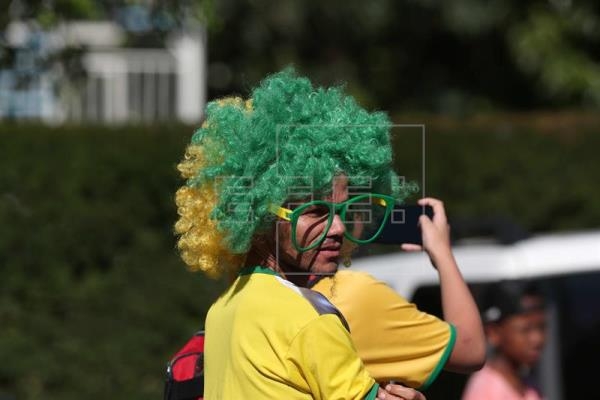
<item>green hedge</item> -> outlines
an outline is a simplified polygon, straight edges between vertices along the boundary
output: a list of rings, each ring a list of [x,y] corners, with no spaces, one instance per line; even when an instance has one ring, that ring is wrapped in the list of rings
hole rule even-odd
[[[597,126],[570,132],[564,126],[562,131],[538,133],[526,125],[500,125],[495,123],[472,125],[468,123],[440,123],[426,125],[424,157],[422,152],[421,128],[396,128],[396,165],[399,173],[406,172],[407,178],[422,182],[422,162],[424,158],[426,194],[444,199],[450,217],[470,218],[494,216],[511,220],[531,232],[594,228],[600,227],[600,186],[595,183],[594,175],[600,168],[597,155],[600,144],[600,119]]]
[[[218,286],[186,271],[177,257],[172,229],[175,213],[172,197],[178,183],[175,167],[192,129],[188,127],[144,129],[92,130],[80,133],[76,128],[55,130],[39,127],[5,127],[1,132],[0,163],[0,266],[1,274],[0,305],[0,393],[15,395],[17,399],[153,399],[160,398],[165,363],[173,351],[201,326],[207,307],[219,290]]]
[[[161,396],[165,361],[202,323],[207,307],[224,286],[186,271],[176,254],[172,226],[176,216],[172,198],[179,181],[174,168],[193,129],[189,127],[58,128],[54,129],[38,126],[0,126],[0,290],[0,397],[20,399],[155,399]],[[591,130],[567,136],[541,135],[524,128],[498,131],[494,126],[465,130],[458,124],[446,129],[437,125],[428,129],[426,145],[426,193],[445,199],[450,215],[509,215],[532,231],[599,227],[600,217],[600,189],[591,176],[597,169],[596,153],[600,147],[600,137]],[[420,131],[408,128],[399,145],[397,163],[410,179],[421,179]]]

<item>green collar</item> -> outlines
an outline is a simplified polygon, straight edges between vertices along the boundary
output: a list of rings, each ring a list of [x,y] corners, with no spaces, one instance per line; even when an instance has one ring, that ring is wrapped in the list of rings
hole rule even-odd
[[[239,273],[240,276],[253,274],[254,273],[259,273],[271,275],[279,275],[278,273],[271,269],[263,266],[257,265],[259,266],[248,266],[241,269]]]

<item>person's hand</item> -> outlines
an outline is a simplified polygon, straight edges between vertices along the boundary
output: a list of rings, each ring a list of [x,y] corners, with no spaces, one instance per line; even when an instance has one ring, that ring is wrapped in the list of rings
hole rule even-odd
[[[419,223],[422,233],[422,246],[414,244],[402,244],[401,248],[406,251],[418,251],[425,250],[428,254],[435,267],[436,261],[451,254],[450,235],[450,227],[448,223],[443,203],[440,200],[432,198],[422,198],[417,203],[422,206],[431,206],[433,210],[433,218],[431,219],[426,215],[421,215],[419,219]]]
[[[414,389],[397,384],[390,384],[385,385],[385,388],[379,388],[377,397],[378,399],[393,400],[426,400],[426,397],[420,392]]]

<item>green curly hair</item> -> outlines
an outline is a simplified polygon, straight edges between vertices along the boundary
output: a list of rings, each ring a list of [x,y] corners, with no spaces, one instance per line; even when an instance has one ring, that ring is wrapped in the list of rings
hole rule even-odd
[[[297,76],[293,69],[288,69],[265,78],[252,92],[250,100],[230,98],[213,101],[206,106],[206,122],[193,136],[184,159],[178,167],[187,184],[175,194],[179,217],[174,229],[179,236],[178,247],[183,259],[191,270],[201,270],[212,276],[219,276],[222,272],[240,267],[255,235],[271,228],[274,217],[269,211],[269,205],[297,199],[306,199],[307,193],[319,196],[329,194],[334,175],[347,174],[350,187],[363,187],[364,191],[391,194],[401,200],[416,189],[413,185],[400,184],[397,175],[391,170],[392,154],[389,137],[390,121],[384,112],[368,113],[338,87],[328,88],[314,87],[307,78]]]

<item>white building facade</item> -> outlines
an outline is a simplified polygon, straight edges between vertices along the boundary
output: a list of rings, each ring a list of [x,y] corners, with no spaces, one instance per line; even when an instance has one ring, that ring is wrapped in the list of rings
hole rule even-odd
[[[177,121],[194,125],[201,120],[206,98],[206,35],[204,30],[200,29],[172,34],[164,48],[126,48],[119,46],[124,40],[124,33],[117,24],[110,22],[85,22],[66,22],[50,32],[40,32],[31,23],[13,22],[6,29],[5,36],[15,55],[14,68],[0,70],[0,119],[25,120],[39,120],[53,124],[68,123],[87,123],[110,124],[169,122]],[[60,67],[36,70],[36,63],[50,52],[56,53],[68,47],[82,49],[81,64],[84,73],[79,77],[71,77]]]

